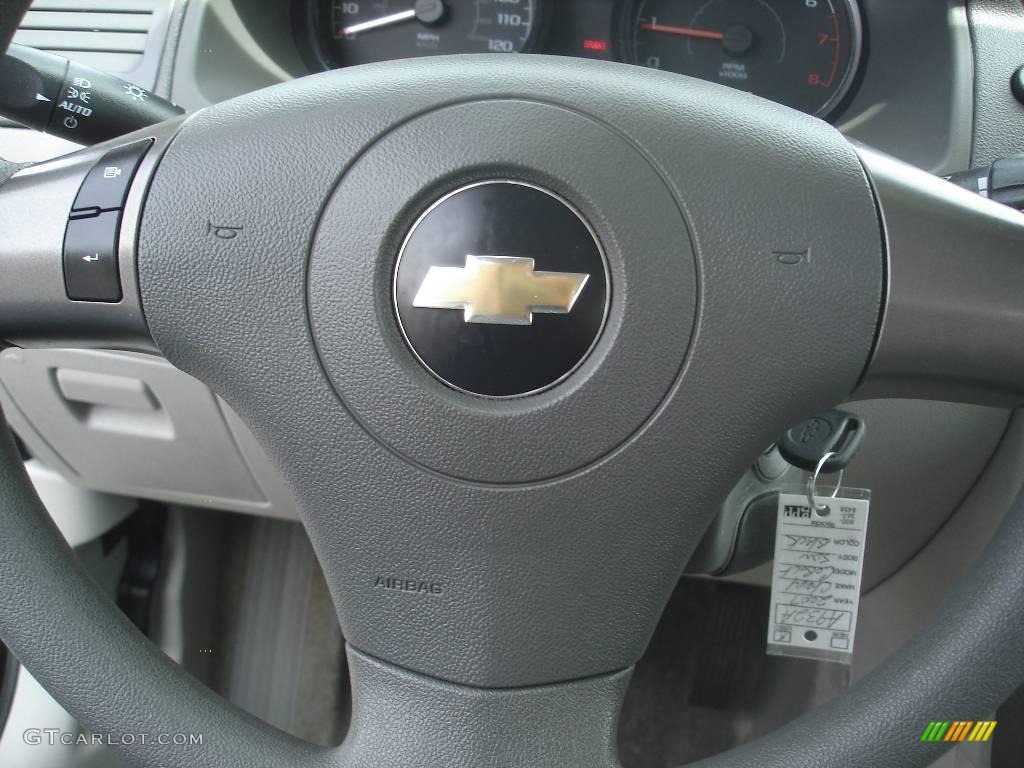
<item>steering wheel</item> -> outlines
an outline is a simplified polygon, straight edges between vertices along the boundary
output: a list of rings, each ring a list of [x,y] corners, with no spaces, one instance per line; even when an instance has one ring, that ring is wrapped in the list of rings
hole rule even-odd
[[[615,766],[616,716],[630,675],[688,558],[735,480],[788,425],[850,397],[914,397],[1017,406],[1024,396],[1024,216],[848,140],[820,120],[721,86],[638,68],[552,57],[491,55],[392,62],[302,78],[13,174],[0,190],[0,336],[17,345],[81,345],[153,350],[210,386],[244,418],[283,471],[326,577],[348,646],[354,710],[347,741],[332,750],[303,743],[242,712],[191,678],[144,638],[84,574],[35,495],[8,435],[0,448],[0,637],[40,682],[93,733],[134,734],[117,748],[140,766],[405,766]],[[981,560],[919,636],[839,699],[750,744],[701,763],[710,767],[924,766],[937,754],[917,740],[922,724],[942,713],[983,720],[1024,678],[1024,501],[1018,500]],[[68,300],[60,263],[69,212],[84,176],[113,146],[151,139],[120,210],[117,270],[123,298],[113,302]],[[159,742],[166,733],[202,733],[202,745]]]

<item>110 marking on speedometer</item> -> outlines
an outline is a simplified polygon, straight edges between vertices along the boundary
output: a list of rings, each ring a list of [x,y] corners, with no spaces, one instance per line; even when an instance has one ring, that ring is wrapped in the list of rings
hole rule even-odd
[[[332,28],[331,39],[332,58],[340,65],[352,65],[391,59],[443,54],[496,52],[513,53],[525,50],[531,42],[541,0],[334,0],[330,7]]]

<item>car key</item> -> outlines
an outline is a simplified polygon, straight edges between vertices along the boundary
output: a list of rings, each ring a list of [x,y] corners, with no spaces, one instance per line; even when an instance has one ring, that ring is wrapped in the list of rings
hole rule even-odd
[[[863,419],[853,413],[834,409],[807,419],[789,429],[778,443],[779,453],[792,465],[809,472],[814,471],[824,456],[831,454],[819,470],[826,473],[836,472],[846,467],[856,455],[864,436],[866,429]]]

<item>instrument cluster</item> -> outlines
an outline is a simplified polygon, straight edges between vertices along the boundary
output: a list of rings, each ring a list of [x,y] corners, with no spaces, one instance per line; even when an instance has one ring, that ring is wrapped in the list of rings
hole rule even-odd
[[[836,117],[857,77],[864,37],[862,16],[856,0],[303,0],[295,19],[301,48],[315,68],[328,69],[393,59],[459,53],[540,53],[617,61],[693,76],[750,92],[821,117]]]

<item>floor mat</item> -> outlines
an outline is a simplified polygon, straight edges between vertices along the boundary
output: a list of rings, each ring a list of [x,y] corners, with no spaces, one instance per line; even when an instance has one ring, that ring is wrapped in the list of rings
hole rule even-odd
[[[225,535],[223,582],[218,625],[215,633],[225,651],[211,658],[211,686],[242,709],[295,736],[320,745],[337,745],[346,731],[350,705],[342,636],[324,578],[302,526],[298,522],[230,515],[229,532]]]
[[[671,768],[722,752],[771,731],[799,715],[841,693],[849,683],[849,669],[842,665],[765,655],[769,594],[768,588],[686,577],[676,588],[645,655],[638,664],[623,706],[619,731],[620,758],[625,768]]]

